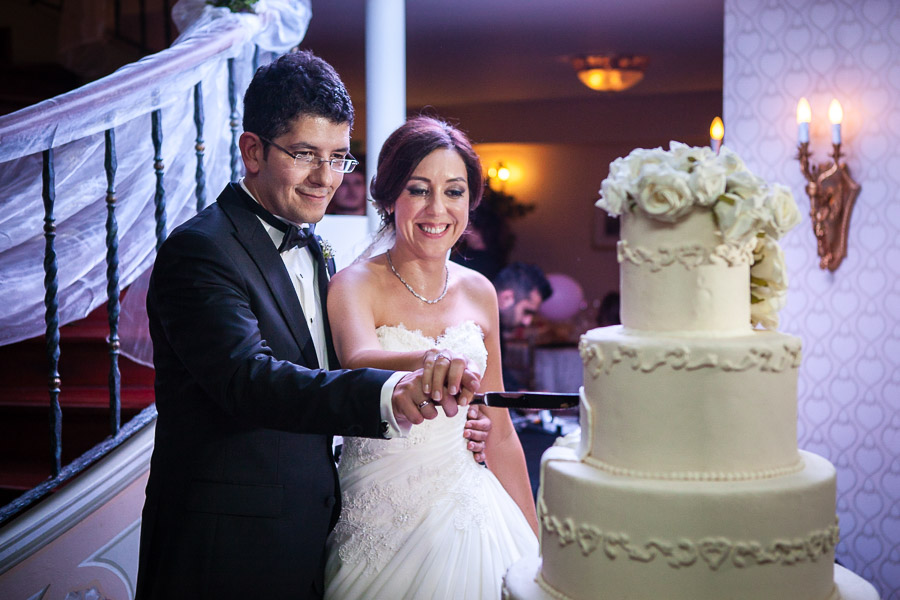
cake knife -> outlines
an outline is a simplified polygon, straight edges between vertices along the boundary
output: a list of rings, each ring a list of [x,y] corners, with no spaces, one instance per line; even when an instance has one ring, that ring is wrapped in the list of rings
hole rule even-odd
[[[577,407],[579,403],[579,393],[525,392],[487,392],[476,394],[470,404],[494,407],[525,409],[543,409],[556,410]]]

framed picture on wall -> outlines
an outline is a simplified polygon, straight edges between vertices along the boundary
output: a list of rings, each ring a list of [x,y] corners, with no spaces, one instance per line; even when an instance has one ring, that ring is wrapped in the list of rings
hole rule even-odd
[[[592,244],[594,248],[601,249],[615,249],[619,236],[620,221],[618,217],[612,217],[604,210],[598,207],[594,207]]]

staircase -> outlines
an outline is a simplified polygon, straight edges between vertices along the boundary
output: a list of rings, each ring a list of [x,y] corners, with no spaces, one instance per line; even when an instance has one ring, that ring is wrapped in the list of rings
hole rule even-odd
[[[0,25],[0,116],[74,90],[144,56],[167,48],[176,32],[170,16],[172,2],[164,0],[146,5],[114,0],[108,9],[90,11],[88,18],[101,18],[102,34],[95,32],[97,23],[87,23],[82,15],[59,2],[15,1],[15,18]],[[0,508],[52,476],[48,363],[43,336],[0,347]],[[105,303],[84,319],[61,327],[59,370],[62,383],[59,399],[62,413],[62,466],[67,465],[110,435],[109,378],[110,360],[106,340],[109,331]],[[153,403],[153,370],[119,356],[121,399],[120,424],[125,424],[142,409]],[[76,39],[69,35],[64,55],[59,46],[61,28],[87,37]]]
[[[40,337],[0,347],[0,507],[51,476],[52,467],[49,416],[48,366],[44,338]],[[108,382],[110,361],[106,340],[109,331],[105,303],[84,319],[59,328],[61,340],[59,370],[62,383],[59,398],[62,414],[62,464],[66,465],[110,435],[109,387]],[[121,424],[125,423],[141,410],[154,402],[153,369],[138,364],[120,355],[119,366],[121,377]]]
[[[133,596],[141,513],[155,434],[154,371],[119,356],[121,431],[110,437],[108,325],[105,304],[84,319],[61,327],[59,360],[61,423],[61,472],[54,477],[50,425],[49,366],[43,336],[0,347],[0,598],[86,598],[100,590],[105,598],[129,598]],[[41,180],[50,186],[52,166],[79,159],[76,142],[96,133],[96,122],[116,134],[104,137],[104,147],[118,148],[117,195],[121,198],[144,198],[162,213],[179,214],[197,201],[188,189],[157,196],[164,172],[166,186],[181,174],[198,172],[205,184],[216,190],[236,174],[228,158],[236,152],[237,100],[255,67],[289,48],[259,48],[258,40],[278,41],[272,35],[297,9],[288,3],[274,3],[268,17],[222,15],[193,33],[188,41],[135,62],[120,47],[120,30],[133,21],[131,5],[113,0],[124,7],[103,59],[130,61],[130,67],[97,80],[76,68],[74,57],[55,65],[57,32],[77,29],[58,8],[72,8],[71,2],[53,3],[16,0],[14,25],[0,24],[0,81],[0,119],[4,133],[0,165],[47,152],[47,175]],[[204,139],[199,148],[192,137],[165,167],[149,153],[134,159],[156,141],[172,144],[172,123],[204,115],[210,120],[195,122]],[[174,82],[168,93],[194,97],[187,105],[170,106],[157,93],[161,78]],[[56,180],[57,218],[66,212],[68,193],[64,177]],[[148,252],[154,247],[155,236],[130,235],[129,243]],[[148,20],[147,43],[140,37],[137,52],[153,51],[153,17]],[[62,258],[78,239],[57,236],[55,252]],[[90,119],[63,134],[40,137],[47,132],[57,132],[62,123],[80,123],[86,111]],[[65,92],[88,78],[90,82],[46,105],[34,106],[39,100]],[[30,293],[29,314],[42,314],[41,295]],[[148,126],[140,133],[125,125],[140,117]],[[167,115],[158,131],[150,126],[165,107]],[[21,24],[31,25],[38,33],[20,32]],[[32,250],[26,260],[41,261],[41,256]],[[106,201],[98,187],[95,206]],[[101,165],[94,165],[93,177],[102,177]],[[105,292],[100,285],[91,291],[98,297]],[[20,200],[13,189],[10,206]],[[110,70],[101,62],[87,66]],[[32,204],[35,196],[18,192]],[[168,12],[169,0],[163,0],[163,15]],[[5,116],[25,103],[32,105]],[[61,288],[60,299],[70,292]]]

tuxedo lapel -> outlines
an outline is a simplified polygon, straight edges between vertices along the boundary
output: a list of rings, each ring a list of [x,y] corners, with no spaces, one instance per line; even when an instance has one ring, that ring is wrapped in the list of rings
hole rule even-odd
[[[262,277],[279,307],[283,318],[299,346],[307,366],[311,368],[319,367],[317,356],[310,332],[306,324],[305,315],[284,263],[270,237],[255,215],[243,205],[244,200],[237,195],[246,193],[236,185],[230,183],[217,200],[219,204],[235,226],[234,235],[257,266]],[[250,197],[245,200],[253,201]]]
[[[320,245],[320,240],[319,236],[314,236],[312,241],[308,246],[317,264],[317,273],[318,285],[327,350],[329,369],[340,369],[339,362],[334,348],[327,310],[327,290],[330,278],[334,271],[334,262],[332,257],[325,258],[323,251]]]

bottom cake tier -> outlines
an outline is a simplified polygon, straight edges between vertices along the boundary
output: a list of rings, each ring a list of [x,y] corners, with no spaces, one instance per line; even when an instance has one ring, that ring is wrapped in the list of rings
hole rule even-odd
[[[546,589],[546,585],[540,582],[541,561],[540,557],[528,557],[518,561],[511,566],[504,577],[502,595],[503,600],[574,600],[560,593]],[[839,565],[834,564],[834,590],[827,600],[880,600],[878,593],[872,585],[854,573]],[[641,596],[614,596],[606,594],[605,590],[601,589],[588,596],[591,600],[610,600],[616,598],[638,598]],[[669,596],[663,596],[655,600],[665,600]],[[722,596],[714,596],[718,600]]]
[[[544,590],[558,598],[649,599],[818,600],[837,599],[834,581],[834,548],[839,537],[835,511],[835,469],[827,459],[802,451],[803,468],[798,472],[772,478],[740,481],[680,481],[643,479],[611,474],[577,460],[575,452],[558,446],[547,451],[542,462],[539,513],[543,562],[538,580]]]

